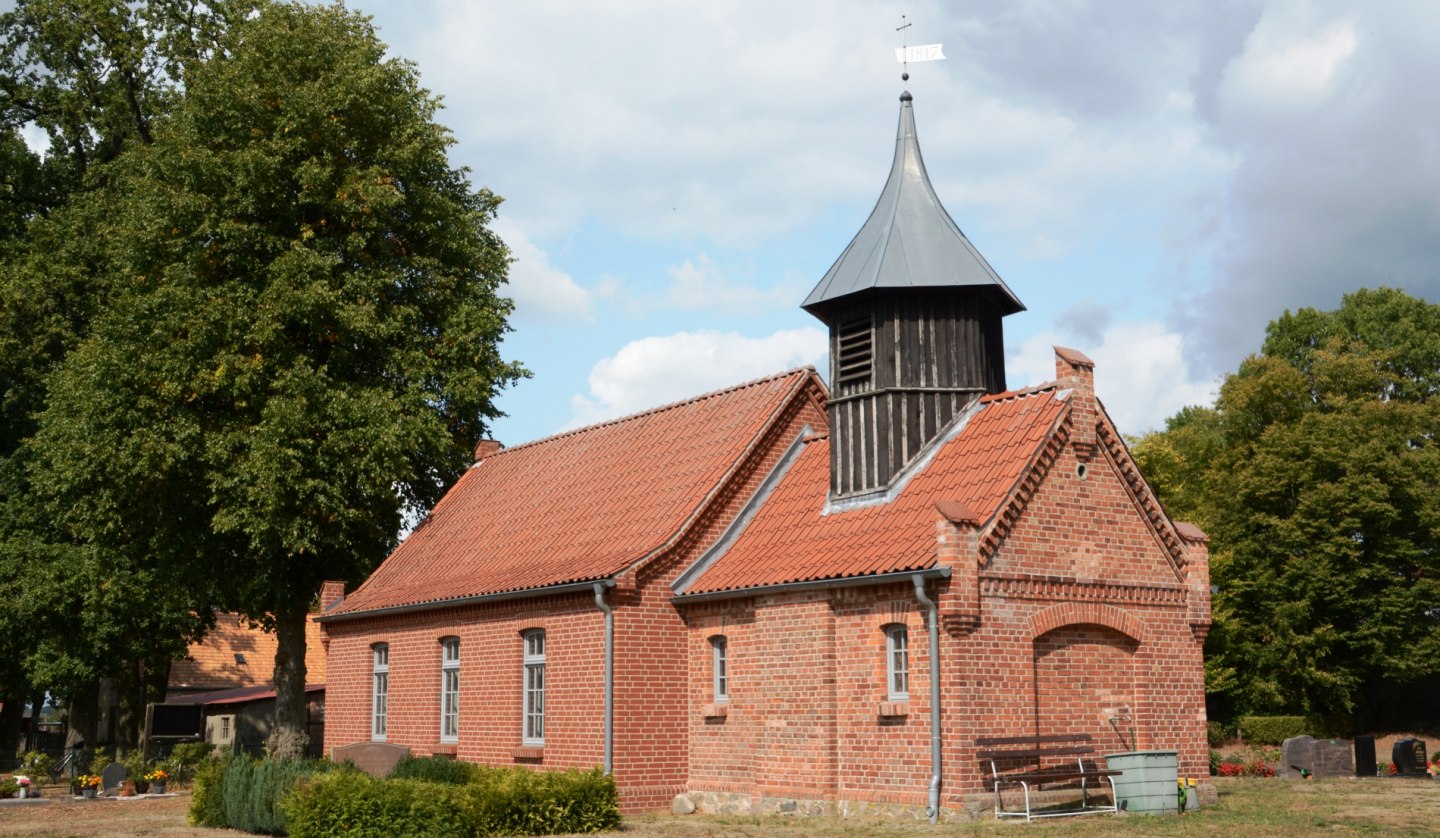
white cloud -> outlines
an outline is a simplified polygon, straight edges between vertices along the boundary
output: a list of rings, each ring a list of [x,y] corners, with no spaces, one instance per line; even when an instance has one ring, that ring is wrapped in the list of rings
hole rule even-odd
[[[1273,109],[1289,109],[1308,105],[1329,93],[1343,64],[1356,50],[1359,40],[1354,24],[1348,21],[1335,22],[1321,28],[1316,26],[1306,5],[1296,9],[1280,5],[1272,8],[1252,32],[1244,53],[1228,68],[1221,95],[1257,114]]]
[[[737,311],[752,311],[759,307],[763,310],[793,305],[803,291],[788,283],[769,289],[762,289],[734,282],[725,273],[708,255],[700,255],[668,270],[671,282],[664,295],[666,304],[681,309],[723,309]]]
[[[509,248],[514,259],[509,269],[509,280],[503,291],[514,300],[516,318],[550,319],[561,320],[578,317],[587,317],[592,313],[595,294],[579,285],[564,271],[551,264],[547,253],[532,243],[518,227],[502,220],[497,220],[493,227]]]
[[[1111,322],[1103,331],[1098,344],[1078,345],[1053,330],[1035,335],[1008,354],[1007,373],[1009,387],[1022,387],[1055,379],[1054,345],[1077,348],[1095,361],[1096,392],[1121,434],[1139,434],[1163,428],[1166,419],[1188,405],[1212,405],[1217,391],[1216,383],[1199,377],[1188,361],[1183,337],[1154,321]]]
[[[573,419],[566,426],[572,428],[622,416],[803,365],[821,365],[827,353],[827,334],[816,327],[777,331],[761,338],[750,338],[734,332],[703,331],[642,338],[624,345],[616,354],[596,362],[588,377],[589,393],[571,396]]]

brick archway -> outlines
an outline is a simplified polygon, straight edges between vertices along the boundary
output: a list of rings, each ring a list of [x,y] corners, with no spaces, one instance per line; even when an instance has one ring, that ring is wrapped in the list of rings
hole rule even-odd
[[[1103,626],[1119,632],[1139,644],[1144,645],[1147,641],[1144,624],[1138,618],[1123,610],[1110,606],[1093,603],[1063,603],[1046,608],[1033,615],[1028,622],[1032,640],[1063,626],[1079,624],[1091,624]]]

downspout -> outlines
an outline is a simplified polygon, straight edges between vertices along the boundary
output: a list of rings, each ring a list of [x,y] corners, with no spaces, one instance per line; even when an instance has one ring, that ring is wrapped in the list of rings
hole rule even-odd
[[[924,608],[927,623],[930,665],[929,677],[930,681],[931,773],[928,797],[927,814],[932,825],[938,822],[941,776],[941,715],[939,670],[938,611],[937,604],[927,596],[925,589],[925,578],[917,573],[912,578],[918,603]]]
[[[603,767],[607,776],[613,773],[613,697],[614,675],[614,625],[613,608],[606,602],[604,594],[607,584],[603,582],[596,582],[593,586],[596,605],[604,614],[604,674]]]

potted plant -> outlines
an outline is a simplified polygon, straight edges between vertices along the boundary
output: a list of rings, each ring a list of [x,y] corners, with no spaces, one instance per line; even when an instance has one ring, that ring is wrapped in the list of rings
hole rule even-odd
[[[167,772],[160,768],[157,768],[145,774],[144,779],[149,785],[150,793],[157,794],[165,794],[168,780],[168,776]]]
[[[79,786],[82,796],[86,798],[95,798],[98,794],[102,783],[102,779],[99,775],[85,774],[78,777],[75,784]]]
[[[32,782],[31,778],[25,775],[16,774],[11,778],[18,785],[18,791],[17,796],[22,799],[34,797],[39,797],[39,786],[38,782]]]

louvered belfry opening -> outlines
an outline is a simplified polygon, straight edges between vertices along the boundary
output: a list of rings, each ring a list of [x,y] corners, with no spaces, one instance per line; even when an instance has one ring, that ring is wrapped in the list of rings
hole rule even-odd
[[[883,491],[941,435],[977,397],[1005,389],[1002,317],[1025,308],[947,214],[934,192],[920,156],[909,92],[903,94],[894,163],[878,204],[853,240],[802,305],[830,329],[831,397],[829,403],[832,499]]]

